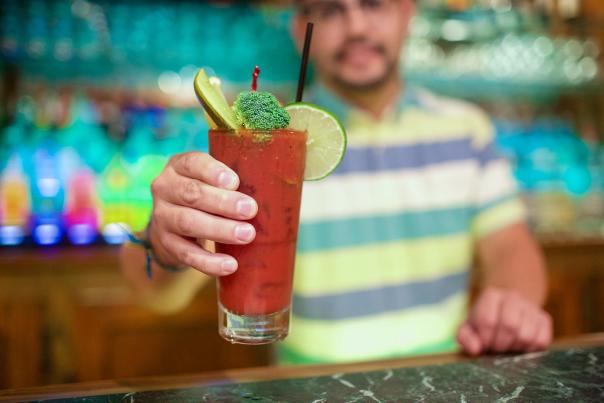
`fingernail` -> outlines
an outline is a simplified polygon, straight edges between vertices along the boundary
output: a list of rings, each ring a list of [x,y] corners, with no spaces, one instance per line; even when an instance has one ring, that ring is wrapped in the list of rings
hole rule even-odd
[[[251,240],[254,234],[254,229],[252,225],[246,224],[244,225],[240,225],[235,228],[235,235],[237,239],[241,241],[246,242]]]
[[[231,274],[235,272],[237,268],[237,262],[233,259],[226,259],[221,262],[220,266],[222,271],[225,275]]]
[[[247,217],[251,215],[254,211],[255,207],[255,202],[251,199],[247,198],[243,198],[238,201],[236,205],[237,213],[241,216]]]
[[[218,178],[218,182],[221,187],[229,189],[233,187],[235,184],[236,180],[236,176],[232,173],[226,170],[224,170],[219,173]]]

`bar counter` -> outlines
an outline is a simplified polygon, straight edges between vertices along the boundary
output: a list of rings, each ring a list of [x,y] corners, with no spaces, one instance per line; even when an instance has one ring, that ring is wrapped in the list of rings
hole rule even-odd
[[[604,402],[604,332],[558,341],[550,351],[520,355],[491,356],[474,359],[455,354],[337,365],[286,367],[270,367],[234,370],[194,375],[117,380],[0,391],[0,401],[41,401],[58,399],[71,402],[142,402],[196,401],[221,402],[244,401],[287,402],[373,402],[409,401],[452,402],[512,401],[549,402],[563,401]]]

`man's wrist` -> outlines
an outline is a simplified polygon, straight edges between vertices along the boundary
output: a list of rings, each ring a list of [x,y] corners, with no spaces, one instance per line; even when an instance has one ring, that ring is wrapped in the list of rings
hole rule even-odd
[[[152,253],[153,257],[153,261],[157,264],[161,266],[179,266],[178,262],[170,257],[161,252],[163,252],[163,247],[158,243],[157,234],[153,230],[154,227],[152,222],[150,220],[142,234],[143,239],[145,239]]]
[[[526,301],[534,304],[539,307],[543,307],[544,303],[541,299],[537,297],[524,287],[519,287],[515,285],[487,284],[480,290],[480,294],[481,294],[487,291],[493,291],[504,294],[510,294],[515,295],[520,298]]]
[[[188,267],[177,262],[172,262],[160,253],[158,253],[162,248],[157,246],[154,242],[154,238],[152,221],[150,221],[144,231],[139,235],[143,248],[144,246],[146,257],[146,269],[148,277],[152,279],[152,268],[153,264],[165,271],[171,273],[176,273],[184,271],[188,269]]]

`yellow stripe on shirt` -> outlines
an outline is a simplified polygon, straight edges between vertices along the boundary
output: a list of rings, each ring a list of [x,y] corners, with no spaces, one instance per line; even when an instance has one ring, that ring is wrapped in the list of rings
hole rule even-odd
[[[472,259],[472,240],[468,232],[446,236],[431,237],[409,241],[397,241],[380,244],[298,254],[294,279],[294,287],[297,294],[308,296],[329,293],[341,293],[354,290],[428,279],[466,271]]]
[[[335,327],[331,321],[302,319],[294,315],[289,336],[286,340],[288,348],[303,356],[318,357],[327,362],[373,359],[395,355],[403,355],[407,352],[419,349],[423,346],[441,342],[449,339],[463,319],[466,312],[466,292],[461,292],[438,304],[393,312],[372,316],[338,321]]]

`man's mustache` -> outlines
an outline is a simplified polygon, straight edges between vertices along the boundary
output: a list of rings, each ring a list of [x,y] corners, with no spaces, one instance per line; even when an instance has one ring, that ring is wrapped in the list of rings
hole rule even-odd
[[[348,48],[353,45],[362,45],[366,46],[383,56],[386,56],[386,51],[385,47],[379,44],[371,44],[364,40],[355,39],[345,42],[335,54],[335,60],[339,62],[344,59]]]

